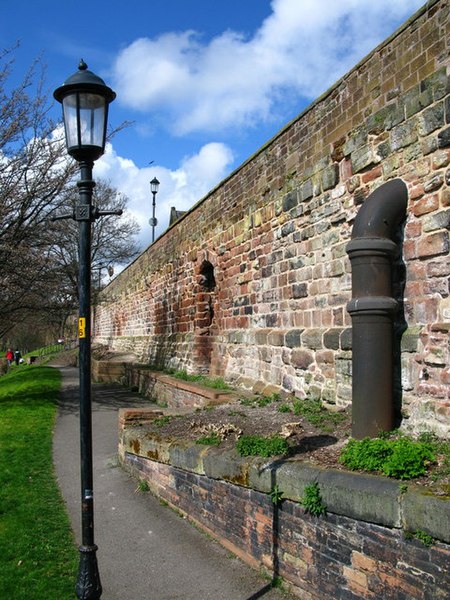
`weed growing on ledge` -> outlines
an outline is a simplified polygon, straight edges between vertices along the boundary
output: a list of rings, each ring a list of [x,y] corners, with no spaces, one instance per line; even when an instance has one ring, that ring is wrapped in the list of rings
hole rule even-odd
[[[272,489],[269,495],[270,495],[273,504],[278,505],[283,501],[283,493],[279,488],[278,484],[275,484]]]
[[[211,378],[203,375],[199,375],[189,374],[185,371],[180,370],[178,371],[169,369],[165,371],[173,377],[186,381],[199,383],[201,385],[215,389],[222,390],[233,390],[223,379],[219,377],[215,378]]]
[[[201,437],[196,440],[196,444],[207,445],[215,446],[219,446],[221,442],[221,439],[218,434],[214,433],[210,433],[212,434],[206,435]]]
[[[148,482],[144,480],[140,480],[135,490],[135,493],[141,492],[142,493],[150,492],[148,491],[150,490]]]
[[[171,421],[172,417],[168,415],[167,415],[154,419],[153,424],[157,427],[162,427],[167,424]]]
[[[422,542],[423,545],[428,548],[434,544],[434,538],[425,532],[421,530],[416,530],[418,531],[412,532],[404,531],[404,539],[409,540],[416,539]]]
[[[332,430],[334,426],[341,422],[345,419],[345,415],[328,411],[321,403],[320,399],[311,398],[307,398],[303,400],[295,400],[293,403],[293,410],[294,414],[304,417],[309,423],[326,431],[328,430]]]
[[[425,474],[428,466],[436,461],[436,454],[432,443],[415,441],[403,435],[397,439],[386,439],[382,438],[357,440],[351,439],[341,453],[339,461],[352,470],[358,470],[379,472],[389,477],[405,480],[419,477]]]
[[[319,484],[317,482],[313,482],[305,487],[305,492],[303,497],[299,502],[304,508],[306,512],[314,516],[318,516],[322,515],[326,513],[326,506],[323,502],[320,492]]]
[[[277,435],[266,437],[254,435],[242,435],[236,444],[237,452],[242,456],[256,456],[267,457],[285,454],[289,448],[287,441],[283,438]]]

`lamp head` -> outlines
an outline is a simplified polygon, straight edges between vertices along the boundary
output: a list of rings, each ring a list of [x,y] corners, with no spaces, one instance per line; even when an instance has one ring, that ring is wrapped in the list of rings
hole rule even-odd
[[[150,182],[151,192],[156,194],[158,192],[160,183],[155,176]]]
[[[104,81],[88,69],[86,63],[81,59],[77,72],[71,76],[58,88],[54,92],[54,98],[62,104],[67,147],[68,153],[78,161],[88,160],[95,161],[104,153],[106,134],[108,111],[109,104],[115,99],[116,95],[114,91],[106,85]]]

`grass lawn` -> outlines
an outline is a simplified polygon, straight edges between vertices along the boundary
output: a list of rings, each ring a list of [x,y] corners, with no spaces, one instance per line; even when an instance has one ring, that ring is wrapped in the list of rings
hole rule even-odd
[[[0,599],[11,600],[69,600],[75,597],[74,589],[78,565],[78,555],[66,510],[55,479],[52,460],[52,436],[57,406],[56,402],[60,388],[60,372],[48,367],[22,365],[0,378]]]

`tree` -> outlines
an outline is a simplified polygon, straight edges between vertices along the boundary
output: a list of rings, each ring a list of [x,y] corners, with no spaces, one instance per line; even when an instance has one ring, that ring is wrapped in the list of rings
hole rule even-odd
[[[134,237],[139,231],[139,227],[136,221],[127,215],[117,216],[113,214],[96,219],[92,225],[92,270],[93,276],[92,287],[95,292],[101,287],[103,269],[107,269],[115,264],[123,265],[135,258],[140,251]],[[53,244],[50,255],[56,274],[60,282],[59,293],[77,303],[78,295],[78,223],[69,218],[55,222],[53,229]],[[93,205],[101,211],[126,210],[127,198],[112,187],[107,182],[99,181],[94,188],[93,199]],[[66,199],[65,206],[68,211],[73,211],[78,200],[78,189],[74,187],[68,189],[65,193]]]
[[[62,191],[75,173],[76,165],[64,159],[62,131],[57,129],[48,114],[49,106],[43,90],[43,75],[38,76],[39,60],[34,63],[19,85],[12,89],[8,84],[12,70],[13,60],[11,51],[4,51],[0,56],[0,259],[1,269],[0,336],[10,329],[23,311],[33,309],[41,305],[46,294],[45,277],[48,256],[49,238],[45,225],[49,207],[57,207]]]
[[[49,224],[49,215],[69,211],[78,197],[75,183],[78,173],[78,166],[67,154],[62,126],[55,123],[50,117],[51,104],[44,90],[44,69],[40,60],[34,62],[19,84],[14,86],[10,83],[14,62],[14,49],[0,52],[0,315],[0,339],[4,337],[18,323],[31,318],[36,322],[58,319],[74,307],[77,297],[75,266],[78,230],[76,222],[70,221]],[[101,217],[94,227],[94,267],[101,262],[109,263],[126,261],[136,255],[137,249],[131,237],[137,232],[137,225],[132,221],[115,217]],[[97,183],[96,200],[100,207],[124,208],[126,200],[108,185]]]

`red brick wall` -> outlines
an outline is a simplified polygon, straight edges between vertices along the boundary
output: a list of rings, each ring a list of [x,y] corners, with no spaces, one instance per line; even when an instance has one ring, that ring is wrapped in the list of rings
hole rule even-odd
[[[295,590],[303,600],[423,600],[427,599],[442,600],[448,598],[448,564],[450,553],[448,545],[437,542],[429,549],[417,540],[405,540],[402,531],[330,513],[320,517],[309,516],[298,503],[287,500],[275,507],[268,494],[176,468],[127,453],[124,462],[136,475],[148,482],[151,490],[209,532],[224,545],[253,566],[262,565],[294,586]]]
[[[351,402],[351,323],[345,307],[351,296],[350,264],[345,250],[359,206],[374,189],[393,177],[402,178],[409,188],[409,204],[402,251],[407,270],[403,305],[408,328],[402,339],[403,414],[410,429],[433,429],[443,436],[448,430],[450,407],[449,333],[450,321],[449,277],[450,169],[450,133],[449,60],[446,45],[450,32],[448,2],[440,0],[431,3],[336,84],[184,216],[105,289],[95,318],[95,340],[118,350],[133,351],[140,361],[204,372],[208,370],[246,387],[271,385],[298,396],[314,395],[331,404],[345,405]],[[213,291],[204,291],[198,278],[205,260],[213,265],[216,285]],[[209,327],[204,311],[208,304],[215,315]]]

